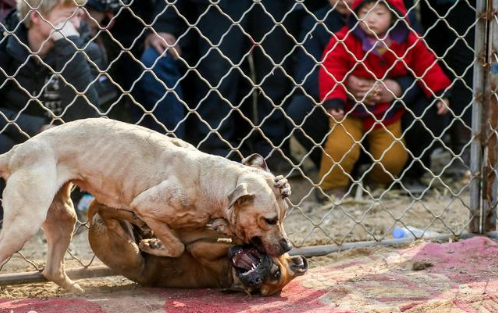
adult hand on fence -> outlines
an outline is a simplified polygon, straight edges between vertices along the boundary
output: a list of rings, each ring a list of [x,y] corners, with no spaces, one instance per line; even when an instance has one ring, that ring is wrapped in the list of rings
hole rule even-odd
[[[181,54],[181,49],[177,42],[176,38],[173,34],[162,32],[156,33],[158,34],[153,33],[148,35],[145,42],[145,47],[147,48],[151,46],[161,55],[166,49],[171,54],[174,59],[178,59]]]

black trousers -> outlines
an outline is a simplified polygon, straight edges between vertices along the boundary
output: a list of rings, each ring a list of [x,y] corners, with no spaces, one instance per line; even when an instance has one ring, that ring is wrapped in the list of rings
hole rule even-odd
[[[454,112],[452,118],[456,119],[452,125],[450,130],[452,151],[459,155],[463,146],[469,142],[472,113],[471,103],[473,98],[473,70],[472,63],[476,57],[473,51],[475,36],[475,29],[473,25],[476,20],[476,0],[468,1],[457,1],[457,5],[449,4],[438,5],[436,1],[431,1],[431,8],[425,1],[421,1],[421,9],[422,25],[426,32],[425,36],[430,47],[434,49],[438,56],[444,56],[442,65],[449,77],[455,81],[452,91],[450,107]],[[433,9],[441,16],[446,16],[446,22],[439,21]]]
[[[187,129],[187,139],[195,144],[199,144],[200,149],[210,153],[226,155],[230,144],[236,147],[240,146],[240,139],[251,140],[253,144],[251,150],[266,156],[272,151],[272,146],[281,146],[289,133],[283,112],[284,100],[291,88],[291,80],[288,72],[292,42],[283,28],[275,25],[271,18],[261,7],[248,0],[228,1],[222,7],[224,15],[214,7],[207,8],[201,5],[196,8],[202,15],[197,24],[201,37],[195,34],[189,38],[188,46],[195,50],[192,63],[195,67],[190,79],[191,88],[185,87],[185,95],[189,100],[191,108],[196,110],[197,114],[192,114]],[[288,9],[285,1],[263,1],[264,7],[279,22]],[[248,124],[250,133],[241,134],[235,132],[239,119]],[[251,77],[245,69],[250,54],[253,58],[255,77]],[[253,91],[256,91],[256,106],[252,108]],[[234,26],[232,21],[238,21],[240,26]],[[190,96],[188,90],[192,90],[194,94]],[[258,127],[254,131],[252,125]],[[258,85],[254,90],[254,84]]]

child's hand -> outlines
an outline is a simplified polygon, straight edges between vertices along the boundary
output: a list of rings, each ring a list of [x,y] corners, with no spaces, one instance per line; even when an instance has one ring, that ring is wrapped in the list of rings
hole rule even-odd
[[[333,108],[328,110],[328,113],[332,115],[332,118],[333,116],[335,120],[341,120],[344,116],[344,110],[339,108]]]
[[[437,106],[437,114],[439,115],[443,115],[447,113],[449,109],[449,99],[445,98],[442,98],[444,99],[438,101]]]

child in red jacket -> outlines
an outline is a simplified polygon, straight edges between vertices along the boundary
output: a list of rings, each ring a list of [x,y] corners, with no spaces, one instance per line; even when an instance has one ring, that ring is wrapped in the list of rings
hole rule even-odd
[[[325,192],[340,198],[345,195],[351,172],[360,155],[361,143],[364,139],[368,139],[369,153],[374,163],[369,173],[369,178],[373,183],[388,184],[399,174],[407,160],[408,153],[404,145],[400,119],[405,110],[396,100],[391,103],[369,103],[366,95],[361,99],[354,99],[346,90],[345,83],[349,75],[375,80],[381,85],[383,80],[410,74],[414,75],[424,91],[427,97],[435,99],[438,114],[443,115],[448,111],[447,91],[450,83],[423,40],[411,29],[405,19],[407,12],[402,0],[356,0],[351,7],[355,14],[350,15],[347,26],[332,36],[323,56],[323,64],[319,76],[320,95],[325,108],[331,115],[331,130],[327,139],[320,167],[321,187]],[[369,92],[375,94],[375,88]]]

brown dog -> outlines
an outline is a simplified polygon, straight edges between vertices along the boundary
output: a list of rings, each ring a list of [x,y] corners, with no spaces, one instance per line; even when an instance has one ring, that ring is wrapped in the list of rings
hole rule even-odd
[[[266,166],[262,157],[255,155],[247,159],[247,166],[201,152],[188,143],[168,137],[142,127],[107,119],[99,118],[75,121],[44,131],[0,156],[0,174],[7,182],[3,195],[4,220],[0,240],[0,264],[17,251],[42,227],[48,242],[47,264],[42,274],[62,287],[75,292],[82,292],[81,288],[66,276],[63,263],[65,252],[72,238],[76,217],[70,194],[73,183],[92,194],[99,202],[111,207],[132,211],[152,229],[157,238],[144,239],[140,244],[140,250],[160,256],[178,257],[184,252],[184,244],[172,233],[176,229],[203,227],[214,219],[225,219],[227,224],[219,228],[246,243],[253,242],[261,251],[273,256],[281,255],[292,248],[281,225],[288,206],[283,197],[290,193],[290,188],[285,179],[279,178],[264,170]]]
[[[160,257],[141,252],[138,247],[138,243],[143,239],[151,236],[150,231],[144,230],[145,224],[129,211],[113,209],[94,202],[89,206],[88,219],[90,223],[89,234],[89,240],[91,248],[99,259],[116,272],[144,286],[183,288],[222,288],[228,290],[244,291],[250,293],[259,292],[265,296],[277,293],[288,283],[297,276],[302,275],[307,271],[308,264],[305,258],[300,256],[289,257],[287,253],[279,257],[270,257],[260,252],[250,245],[237,246],[222,238],[217,233],[207,229],[200,229],[184,231],[180,230],[176,232],[176,236],[185,243],[186,248],[183,254],[177,258]]]

